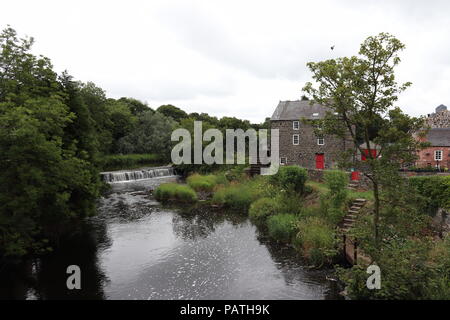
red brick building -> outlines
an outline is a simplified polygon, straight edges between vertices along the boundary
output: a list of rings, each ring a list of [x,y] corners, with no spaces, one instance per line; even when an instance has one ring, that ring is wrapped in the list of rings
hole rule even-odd
[[[431,147],[421,150],[418,154],[419,158],[416,162],[416,167],[431,167],[444,169],[445,168],[450,169],[450,112],[445,105],[441,105],[436,108],[435,113],[429,114],[426,120],[427,126],[430,128],[427,135],[424,140],[431,143]]]
[[[419,151],[419,158],[416,162],[416,167],[435,167],[443,169],[445,168],[450,169],[450,128],[431,128],[426,136],[425,141],[431,142],[431,147]]]

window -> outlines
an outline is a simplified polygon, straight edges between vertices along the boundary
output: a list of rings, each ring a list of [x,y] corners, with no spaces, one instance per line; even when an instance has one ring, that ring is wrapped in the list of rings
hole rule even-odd
[[[442,150],[435,150],[434,155],[436,161],[442,161]]]
[[[318,117],[319,115],[319,113],[313,113],[312,116],[314,117]]]
[[[318,137],[317,140],[317,144],[320,145],[324,145],[324,138],[322,137]]]
[[[287,163],[287,158],[285,157],[280,157],[280,164],[282,165],[286,165]]]
[[[293,130],[299,130],[299,121],[293,121]]]
[[[293,145],[299,145],[299,136],[298,134],[294,134],[293,137]]]

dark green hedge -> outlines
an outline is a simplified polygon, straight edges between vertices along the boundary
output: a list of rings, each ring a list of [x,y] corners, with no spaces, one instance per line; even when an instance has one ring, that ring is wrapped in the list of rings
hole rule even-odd
[[[431,214],[432,213],[435,213],[438,208],[450,209],[450,176],[424,176],[420,177],[410,177],[410,184],[424,197]]]

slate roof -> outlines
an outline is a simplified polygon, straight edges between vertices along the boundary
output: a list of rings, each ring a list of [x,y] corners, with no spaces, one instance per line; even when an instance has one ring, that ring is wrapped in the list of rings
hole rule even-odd
[[[271,118],[271,120],[300,120],[301,118],[310,119],[320,119],[324,117],[328,108],[316,103],[310,105],[311,101],[305,101],[298,100],[294,101],[280,101]],[[318,116],[313,116],[314,113],[318,114]]]
[[[431,128],[428,132],[426,139],[430,142],[432,146],[443,147],[450,147],[450,128]]]

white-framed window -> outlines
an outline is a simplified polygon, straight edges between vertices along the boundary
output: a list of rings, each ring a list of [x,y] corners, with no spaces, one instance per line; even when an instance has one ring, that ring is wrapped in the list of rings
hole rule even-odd
[[[317,140],[317,145],[324,145],[324,138],[322,137],[318,137]]]
[[[280,157],[280,165],[286,165],[287,163],[287,158],[285,157]]]
[[[436,161],[442,161],[442,150],[435,150],[434,153],[434,157]]]
[[[293,137],[292,142],[293,140],[293,145],[299,145],[299,134],[294,134]]]
[[[299,121],[293,121],[293,130],[299,130]]]

